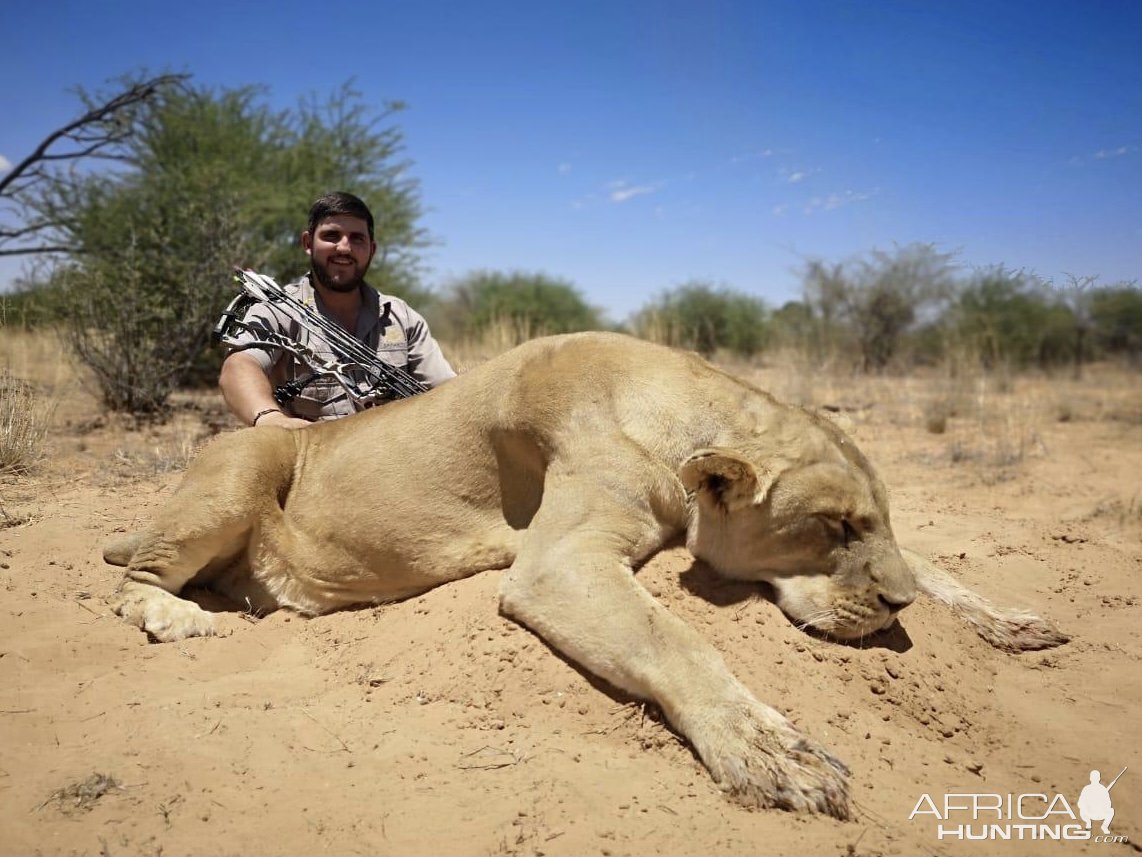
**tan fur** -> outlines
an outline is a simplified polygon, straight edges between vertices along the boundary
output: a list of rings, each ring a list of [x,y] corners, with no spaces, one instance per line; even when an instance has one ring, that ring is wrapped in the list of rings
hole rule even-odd
[[[613,334],[580,334],[532,341],[416,399],[295,432],[266,427],[221,436],[200,454],[151,528],[110,544],[104,557],[127,568],[115,611],[162,642],[212,633],[212,616],[177,594],[188,583],[207,584],[262,612],[285,606],[312,615],[353,604],[397,600],[487,569],[504,568],[500,608],[573,660],[627,693],[656,702],[723,786],[747,803],[848,816],[847,768],[739,682],[710,644],[651,597],[634,579],[631,568],[683,533],[690,551],[727,577],[772,583],[777,603],[795,622],[843,639],[859,638],[889,626],[918,592],[913,569],[896,548],[884,488],[864,456],[834,424],[792,407],[690,355]],[[944,586],[948,601],[963,595]]]

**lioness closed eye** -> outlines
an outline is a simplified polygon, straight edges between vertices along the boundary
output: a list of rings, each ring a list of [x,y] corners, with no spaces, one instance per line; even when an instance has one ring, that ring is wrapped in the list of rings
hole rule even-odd
[[[177,594],[189,583],[208,585],[262,612],[285,606],[312,615],[354,604],[400,599],[484,570],[504,567],[500,609],[585,668],[632,695],[654,701],[693,746],[715,779],[739,799],[753,804],[847,816],[850,807],[845,765],[736,680],[716,650],[633,580],[632,567],[684,532],[689,550],[727,578],[772,583],[778,605],[796,622],[840,639],[859,638],[889,626],[920,591],[950,604],[996,646],[1015,651],[1057,645],[1066,638],[1033,614],[997,609],[916,555],[900,553],[892,531],[884,486],[851,440],[829,422],[792,407],[690,355],[613,334],[578,334],[529,342],[422,396],[296,432],[266,427],[223,435],[203,450],[151,527],[109,545],[104,558],[127,567],[114,610],[161,642],[212,633],[212,616]],[[387,486],[383,507],[374,501],[378,485]]]

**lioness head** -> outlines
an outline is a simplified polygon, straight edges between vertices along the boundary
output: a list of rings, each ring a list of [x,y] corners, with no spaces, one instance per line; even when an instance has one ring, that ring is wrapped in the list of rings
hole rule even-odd
[[[686,460],[679,472],[686,489],[694,494],[687,539],[688,550],[729,578],[769,582],[775,590],[778,606],[797,623],[842,639],[855,639],[893,625],[898,612],[913,601],[917,593],[914,578],[900,553],[891,530],[884,488],[873,473],[844,459],[791,464],[772,471],[734,449],[701,449]]]

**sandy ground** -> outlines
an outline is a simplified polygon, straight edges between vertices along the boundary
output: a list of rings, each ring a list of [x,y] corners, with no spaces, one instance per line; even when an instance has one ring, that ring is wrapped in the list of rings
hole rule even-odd
[[[755,587],[720,583],[680,547],[662,553],[638,573],[646,588],[716,643],[740,679],[850,764],[856,812],[851,822],[742,808],[722,795],[688,747],[664,725],[655,709],[621,697],[554,654],[534,635],[496,614],[497,572],[482,575],[405,602],[308,620],[281,612],[260,618],[200,596],[223,613],[222,636],[159,646],[109,613],[107,603],[119,576],[98,558],[103,540],[146,519],[172,490],[187,452],[209,429],[228,425],[215,396],[194,396],[166,426],[128,431],[74,388],[61,400],[45,469],[0,483],[0,848],[2,854],[1128,854],[1142,846],[1142,544],[1142,397],[1136,377],[1058,384],[1041,380],[1004,391],[920,380],[825,384],[802,376],[762,377],[781,394],[835,406],[890,485],[897,537],[998,601],[1028,606],[1053,618],[1074,640],[1053,651],[1011,656],[992,649],[949,613],[924,600],[905,611],[900,629],[856,648],[801,634]],[[932,812],[908,818],[925,794],[941,809],[948,794],[1045,794],[1056,812],[1047,821],[1071,824],[1054,795],[1074,806],[1092,768],[1107,781],[1128,765],[1115,789],[1112,833],[1130,842],[941,839]],[[930,432],[933,402],[951,402],[946,431]],[[954,810],[945,826],[972,822],[971,813]],[[1031,798],[1025,814],[1043,814],[1043,798]]]

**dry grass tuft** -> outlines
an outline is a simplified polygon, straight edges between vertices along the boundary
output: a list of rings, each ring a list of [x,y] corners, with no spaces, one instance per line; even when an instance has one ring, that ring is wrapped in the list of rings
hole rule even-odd
[[[67,813],[89,811],[100,798],[112,791],[125,791],[125,787],[113,777],[102,773],[94,773],[85,780],[55,791],[40,805],[40,809],[55,801],[61,810]]]
[[[949,460],[953,463],[973,462],[989,470],[998,468],[1000,472],[1019,466],[1031,455],[1046,452],[1040,426],[1049,416],[1043,398],[1041,385],[1034,383],[1016,383],[1007,376],[992,377],[982,375],[974,380],[974,394],[959,430],[948,446]]]
[[[126,439],[134,442],[124,443],[114,449],[101,472],[100,484],[112,484],[136,481],[185,470],[203,442],[211,434],[191,424],[181,423],[166,427],[164,431],[145,438],[133,440],[129,434]]]
[[[0,473],[27,473],[44,457],[44,442],[57,402],[43,398],[31,384],[12,375],[7,369],[0,370]]]
[[[22,526],[36,520],[38,516],[32,513],[21,510],[10,509],[0,502],[0,530]]]
[[[947,431],[949,419],[956,415],[956,408],[947,397],[935,397],[926,403],[924,407],[924,420],[927,431],[932,434],[943,434]]]

